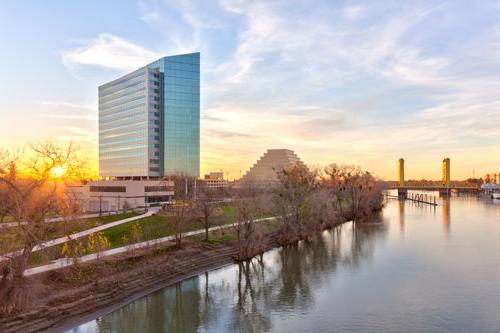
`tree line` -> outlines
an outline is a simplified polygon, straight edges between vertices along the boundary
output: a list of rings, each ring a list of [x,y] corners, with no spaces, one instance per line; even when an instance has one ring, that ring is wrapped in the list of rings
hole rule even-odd
[[[196,191],[195,197],[181,196],[174,204],[165,206],[159,213],[168,216],[177,247],[182,247],[186,226],[194,221],[204,229],[204,241],[210,241],[210,228],[217,225],[219,212],[218,201],[227,200],[234,209],[234,232],[239,250],[237,260],[246,260],[266,251],[271,235],[281,245],[292,244],[300,240],[307,240],[320,231],[348,220],[359,221],[382,208],[383,200],[381,183],[371,174],[354,166],[343,166],[334,164],[312,170],[303,165],[296,164],[293,168],[276,170],[276,181],[266,184],[248,182],[227,188],[212,189],[202,186]],[[14,236],[21,245],[20,254],[4,258],[0,265],[0,314],[7,314],[22,310],[26,305],[29,286],[24,276],[34,248],[50,237],[54,224],[45,222],[46,218],[57,215],[64,220],[56,225],[61,228],[65,228],[77,220],[83,209],[77,199],[69,191],[65,191],[64,182],[85,177],[82,171],[86,169],[85,163],[78,155],[78,151],[72,144],[65,148],[49,142],[43,144],[30,146],[30,153],[22,156],[0,150],[0,219],[9,218],[18,225]],[[260,218],[275,216],[276,227],[270,235],[258,223]],[[105,238],[100,234],[90,238],[92,248],[98,249],[110,247]],[[63,251],[65,255],[72,257],[81,252],[65,244]],[[0,256],[15,249],[9,244],[1,243]],[[132,241],[141,242],[141,230],[137,230]]]

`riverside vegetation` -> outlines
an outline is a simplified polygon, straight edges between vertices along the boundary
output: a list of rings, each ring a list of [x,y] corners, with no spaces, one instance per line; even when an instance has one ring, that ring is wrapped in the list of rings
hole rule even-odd
[[[55,272],[29,277],[22,275],[37,255],[33,248],[44,241],[71,229],[68,225],[78,224],[79,204],[64,189],[64,181],[82,177],[79,171],[83,167],[73,147],[64,148],[48,143],[31,148],[34,156],[25,162],[7,153],[0,154],[0,201],[3,214],[15,222],[27,222],[14,228],[12,237],[15,241],[16,250],[23,249],[20,255],[10,257],[1,263],[0,300],[0,325],[8,325],[13,329],[22,324],[28,332],[40,326],[28,326],[29,322],[41,319],[32,313],[38,309],[50,309],[52,304],[64,304],[75,301],[79,291],[103,288],[110,282],[114,287],[120,279],[129,281],[123,276],[139,280],[151,275],[150,283],[163,283],[179,272],[179,267],[188,267],[184,274],[194,273],[193,268],[182,264],[183,258],[200,268],[213,268],[230,260],[242,261],[250,259],[276,246],[286,246],[302,240],[308,240],[320,231],[350,220],[360,221],[382,208],[383,200],[381,185],[374,176],[357,167],[332,164],[322,169],[312,170],[299,165],[287,170],[276,170],[277,180],[273,185],[264,187],[251,183],[240,184],[237,188],[222,191],[200,188],[196,200],[185,198],[162,210],[155,216],[110,228],[102,232],[63,244],[57,250],[59,256],[75,258],[87,253],[98,253],[106,249],[169,235],[175,236],[175,243],[138,251],[107,259],[101,258],[91,263],[75,265]],[[205,229],[204,235],[184,240],[184,233],[200,228]],[[59,314],[45,324],[47,328],[74,313]],[[236,227],[209,232],[210,227],[237,222]],[[1,239],[0,254],[14,249],[12,244]],[[63,217],[63,221],[55,224],[43,222],[47,217],[55,215]],[[117,294],[107,304],[94,303],[90,311],[121,299]],[[274,221],[257,223],[259,218],[275,216]],[[54,178],[54,168],[61,168],[65,173]],[[222,198],[231,198],[230,203],[220,204]],[[144,284],[137,288],[145,290],[153,286]],[[126,288],[117,290],[127,296]],[[212,252],[214,260],[206,257]],[[26,313],[31,313],[32,317],[27,320]]]

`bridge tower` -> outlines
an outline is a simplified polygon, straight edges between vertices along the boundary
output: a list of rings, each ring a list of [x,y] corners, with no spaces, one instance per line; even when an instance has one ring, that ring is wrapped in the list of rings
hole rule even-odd
[[[404,159],[400,158],[398,162],[398,197],[402,199],[406,199],[407,198],[407,194],[408,192],[406,188],[404,188],[405,184],[404,175]]]
[[[441,192],[443,194],[450,194],[451,176],[450,178],[451,173],[450,168],[451,168],[450,163],[450,158],[444,158],[442,164],[442,184],[443,188]]]
[[[398,162],[398,179],[399,185],[400,187],[404,187],[405,184],[403,183],[405,182],[404,177],[405,179],[404,170],[404,159],[402,158],[400,158]]]

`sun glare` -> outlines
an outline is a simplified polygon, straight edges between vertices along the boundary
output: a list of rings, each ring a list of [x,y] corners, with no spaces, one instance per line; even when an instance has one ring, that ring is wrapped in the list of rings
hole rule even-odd
[[[54,176],[59,178],[60,177],[63,175],[63,171],[62,167],[56,167],[52,169],[52,172]]]

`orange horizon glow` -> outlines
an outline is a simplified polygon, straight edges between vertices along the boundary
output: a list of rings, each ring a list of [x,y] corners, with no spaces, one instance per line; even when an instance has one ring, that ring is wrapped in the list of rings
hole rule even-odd
[[[222,171],[226,179],[233,180],[238,179],[246,173],[250,168],[260,157],[267,149],[263,149],[250,154],[234,155],[226,155],[222,153],[217,153],[213,151],[202,150],[201,156],[200,179],[209,172]],[[365,163],[360,159],[353,158],[344,160],[340,158],[333,160],[325,160],[321,161],[315,160],[315,156],[307,154],[297,150],[292,147],[280,147],[294,150],[302,161],[311,167],[321,167],[332,163],[343,164],[353,164],[358,166],[365,170],[372,172],[375,176],[385,180],[397,180],[397,162],[399,157],[392,160],[387,159],[382,166],[374,167],[373,163]],[[431,160],[422,158],[405,158],[405,180],[419,180],[423,179],[441,181],[442,172],[441,167],[442,159],[436,158]],[[87,162],[86,179],[98,179],[98,157],[97,148],[90,149],[88,143],[79,152],[80,158]],[[464,180],[468,178],[472,178],[472,170],[460,170],[460,167],[456,165],[458,162],[452,158],[451,160],[452,180]],[[479,168],[475,170],[475,178],[482,178],[485,174],[499,171],[484,169],[484,172]],[[59,179],[64,173],[63,168],[56,168],[54,175]],[[25,157],[29,157],[29,149],[21,149]],[[74,143],[79,147],[79,142]],[[64,141],[59,144],[63,145]]]

